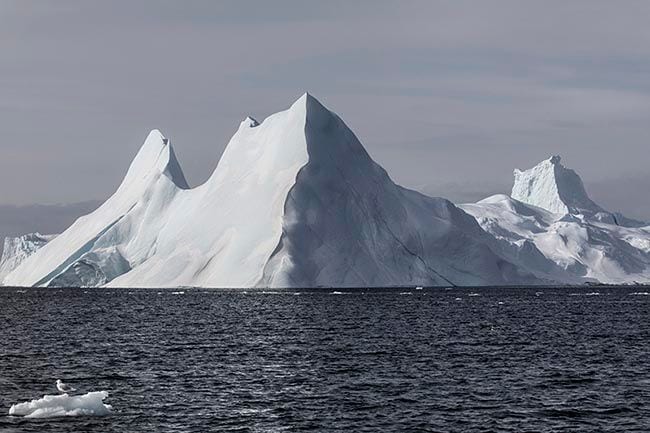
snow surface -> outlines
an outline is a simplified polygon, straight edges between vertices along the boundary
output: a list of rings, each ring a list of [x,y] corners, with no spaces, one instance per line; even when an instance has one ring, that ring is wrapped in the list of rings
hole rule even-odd
[[[4,279],[6,285],[41,286],[224,287],[342,287],[408,285],[471,285],[536,283],[541,281],[504,258],[497,241],[478,226],[477,221],[445,199],[427,197],[394,184],[385,171],[375,163],[343,121],[306,93],[287,110],[273,115],[261,122],[246,117],[229,143],[214,173],[204,184],[189,190],[169,142],[156,130],[149,135],[120,187],[98,210],[78,220],[68,230],[36,252]]]
[[[12,405],[9,411],[9,415],[16,416],[23,416],[27,418],[44,418],[68,416],[102,416],[110,414],[112,407],[103,403],[103,400],[108,397],[108,391],[95,391],[83,395],[71,396],[67,394],[55,395],[46,395],[41,398],[26,402]]]
[[[0,281],[28,257],[52,239],[57,235],[43,235],[39,233],[31,233],[17,237],[9,237],[5,238],[1,257],[0,258]]]
[[[475,217],[481,226],[499,241],[502,255],[538,277],[566,284],[588,282],[623,284],[639,282],[650,283],[650,226],[606,211],[589,198],[577,173],[560,165],[560,158],[556,156],[542,162],[532,169],[523,172],[516,170],[512,197],[504,195],[495,195],[473,204],[460,205],[464,210]]]

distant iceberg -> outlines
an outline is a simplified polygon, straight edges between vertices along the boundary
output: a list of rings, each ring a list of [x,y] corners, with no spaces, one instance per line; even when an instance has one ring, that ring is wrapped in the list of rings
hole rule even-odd
[[[110,414],[112,409],[110,405],[104,404],[102,401],[108,397],[108,391],[97,391],[87,393],[83,395],[71,396],[67,394],[57,395],[46,395],[42,398],[33,400],[29,402],[19,403],[11,406],[9,410],[9,415],[16,416],[23,416],[27,418],[44,418],[70,416],[102,416]]]
[[[50,241],[56,237],[56,235],[43,235],[39,233],[30,233],[16,237],[9,237],[5,238],[0,261],[0,283],[6,274],[8,274],[21,264],[24,260]]]
[[[500,194],[489,197],[476,203],[460,205],[462,209],[476,218],[481,227],[496,238],[502,247],[500,251],[507,259],[539,277],[563,284],[599,283],[620,284],[650,283],[650,224],[633,220],[618,213],[612,213],[597,204],[589,197],[579,176],[574,170],[564,167],[559,156],[554,156],[525,171],[515,170],[511,196]]]

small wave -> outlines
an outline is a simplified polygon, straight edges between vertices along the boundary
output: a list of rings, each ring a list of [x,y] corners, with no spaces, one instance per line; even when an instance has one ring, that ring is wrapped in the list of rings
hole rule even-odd
[[[457,301],[461,301],[463,299],[459,297],[458,297],[454,299]]]
[[[568,295],[573,296],[599,296],[602,294],[598,292],[590,292],[588,293],[571,293]]]
[[[400,292],[399,295],[411,295],[414,293],[410,292]]]
[[[467,296],[473,297],[480,296],[480,294],[478,293],[469,293]]]
[[[183,291],[174,291],[170,293],[176,295],[182,295],[186,293]]]
[[[18,416],[23,416],[27,418],[44,418],[68,416],[102,416],[110,414],[112,407],[103,403],[103,400],[108,397],[108,391],[97,391],[73,397],[67,394],[57,395],[46,395],[39,399],[12,405],[9,411],[9,415]]]
[[[329,293],[332,295],[342,295],[346,294],[346,293],[338,291],[334,291]]]

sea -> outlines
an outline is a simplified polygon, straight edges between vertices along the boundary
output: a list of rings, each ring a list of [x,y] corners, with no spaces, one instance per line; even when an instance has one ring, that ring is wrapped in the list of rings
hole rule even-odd
[[[591,287],[575,288],[439,288],[278,290],[134,289],[0,289],[0,432],[551,432],[650,432],[650,287]],[[54,385],[57,378],[76,388],[75,395],[106,390],[111,412],[102,417],[71,412],[68,416],[31,418],[8,415],[12,405],[59,394]]]

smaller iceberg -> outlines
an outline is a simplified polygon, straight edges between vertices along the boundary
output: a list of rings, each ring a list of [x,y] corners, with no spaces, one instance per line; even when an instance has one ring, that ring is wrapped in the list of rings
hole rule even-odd
[[[108,391],[94,391],[83,395],[71,396],[67,394],[55,395],[46,395],[39,399],[13,405],[9,410],[9,415],[19,416],[23,416],[27,418],[43,418],[69,416],[102,416],[110,414],[111,410],[111,406],[103,403],[103,400],[108,397]]]

